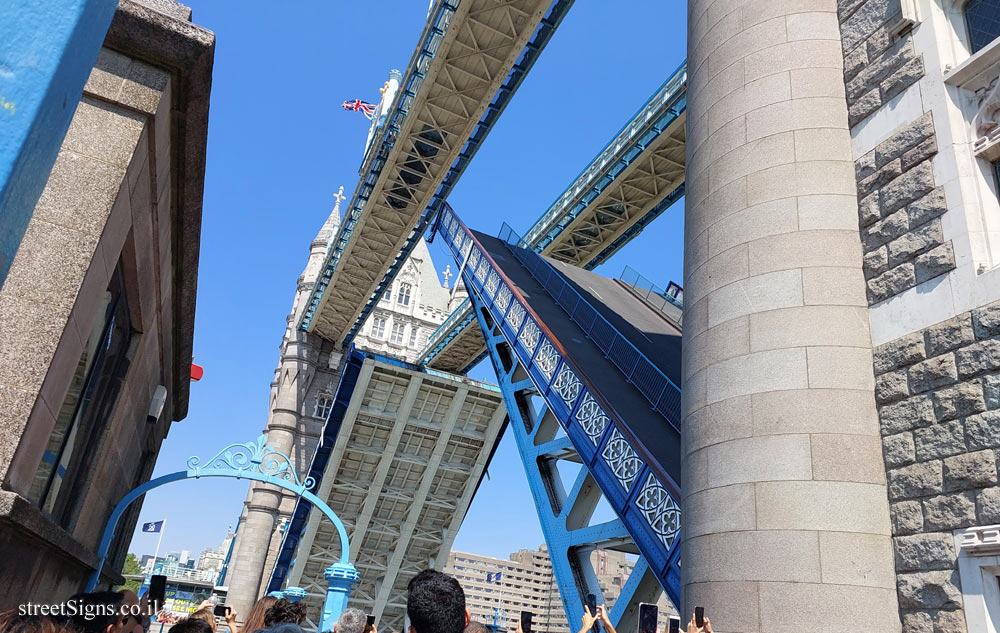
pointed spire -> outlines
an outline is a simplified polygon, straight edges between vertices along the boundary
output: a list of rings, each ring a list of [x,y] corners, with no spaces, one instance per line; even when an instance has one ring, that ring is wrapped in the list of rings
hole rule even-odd
[[[333,209],[326,221],[311,244],[312,247],[321,246],[325,248],[335,236],[340,226],[340,205],[342,200],[347,199],[343,194],[344,187],[340,186],[337,194],[332,195],[336,201]]]

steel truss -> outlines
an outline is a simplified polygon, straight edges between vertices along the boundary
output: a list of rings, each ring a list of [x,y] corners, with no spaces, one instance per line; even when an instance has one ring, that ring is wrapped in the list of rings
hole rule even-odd
[[[588,553],[599,546],[641,552],[642,556],[611,613],[613,623],[624,633],[635,624],[634,613],[639,601],[653,602],[662,586],[674,605],[679,605],[680,569],[678,489],[633,447],[627,425],[609,412],[604,395],[594,391],[587,379],[461,221],[446,206],[441,228],[456,260],[472,255],[462,274],[470,299],[471,307],[484,338],[488,353],[495,370],[546,540],[566,613],[571,624],[580,620],[584,595],[600,592]],[[556,467],[559,460],[573,461],[584,466],[569,493],[565,490]],[[619,518],[606,523],[591,524],[593,513],[602,494]],[[560,427],[566,436],[557,437]]]

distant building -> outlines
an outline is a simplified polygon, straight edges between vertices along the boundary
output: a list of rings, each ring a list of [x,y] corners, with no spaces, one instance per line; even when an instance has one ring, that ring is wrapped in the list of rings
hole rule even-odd
[[[454,576],[461,584],[465,593],[467,606],[474,620],[493,625],[495,609],[500,609],[499,625],[509,631],[516,631],[521,610],[533,613],[533,628],[536,633],[573,633],[579,629],[580,623],[568,623],[545,545],[536,550],[520,550],[503,559],[455,551],[449,554],[444,572]],[[626,554],[616,551],[600,549],[591,552],[591,562],[597,574],[602,593],[597,603],[612,608],[635,564]],[[658,602],[661,631],[665,631],[668,615],[676,613],[664,595]],[[500,572],[500,582],[488,582],[487,575]]]
[[[97,548],[113,507],[127,492],[150,478],[159,448],[171,424],[188,415],[210,85],[215,35],[191,22],[191,10],[170,0],[121,0],[80,102],[65,104],[76,112],[0,292],[0,521],[0,611],[28,601],[58,601],[82,589],[98,563]],[[134,503],[121,519],[102,576],[106,584],[118,584],[125,555],[142,503]]]

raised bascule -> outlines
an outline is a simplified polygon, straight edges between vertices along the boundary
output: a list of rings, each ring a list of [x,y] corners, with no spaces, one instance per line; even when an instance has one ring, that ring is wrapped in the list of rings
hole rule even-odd
[[[405,73],[392,73],[374,120],[357,187],[342,219],[331,216],[331,230],[317,237],[286,333],[282,365],[276,373],[268,435],[289,435],[300,469],[318,482],[318,495],[343,519],[351,545],[350,559],[361,575],[350,602],[376,615],[385,630],[405,630],[405,583],[423,567],[443,567],[452,542],[508,421],[520,449],[568,619],[577,622],[586,593],[601,593],[588,554],[598,547],[640,555],[611,616],[623,633],[633,630],[638,602],[655,602],[664,587],[674,605],[679,599],[679,301],[667,315],[629,285],[586,272],[605,261],[684,194],[686,71],[684,64],[669,77],[528,232],[520,250],[534,258],[529,264],[507,255],[510,271],[487,263],[507,252],[501,242],[481,235],[472,250],[470,234],[443,202],[572,3],[524,0],[502,3],[468,1],[433,3],[418,46]],[[231,601],[245,610],[257,595],[291,586],[303,587],[312,612],[319,608],[326,585],[323,569],[340,556],[336,536],[305,504],[255,485],[249,496],[236,556],[239,566],[230,577],[256,579],[230,588]],[[373,353],[374,343],[398,317],[385,311],[400,294],[401,276],[426,232],[443,234],[455,254],[462,294],[447,302],[447,320],[417,339],[418,349]],[[546,260],[565,288],[581,288],[608,339],[595,344],[526,271]],[[523,306],[525,331],[504,341],[504,318],[494,296],[501,285],[509,306]],[[462,376],[488,354],[498,373],[499,388],[474,382]],[[556,468],[560,459],[585,465],[571,491],[564,490]],[[540,349],[552,350],[556,356],[536,367],[525,351],[533,326]],[[585,289],[596,282],[627,310],[615,313]],[[595,525],[590,518],[603,495],[620,518]],[[310,423],[308,413],[322,393],[331,403],[323,418]],[[434,309],[430,282],[421,286],[420,310]],[[611,362],[594,355],[603,343],[613,345]],[[290,409],[298,412],[297,421],[283,421]],[[413,354],[418,364],[399,361]]]

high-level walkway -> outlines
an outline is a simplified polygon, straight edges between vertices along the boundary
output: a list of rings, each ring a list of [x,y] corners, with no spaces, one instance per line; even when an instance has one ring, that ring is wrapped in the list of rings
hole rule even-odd
[[[604,262],[684,194],[685,168],[686,64],[682,64],[654,93],[528,231],[524,239],[533,249],[556,260],[589,270]],[[470,304],[458,308],[431,336],[422,353],[421,363],[436,369],[465,373],[486,355],[486,345],[474,321]]]

